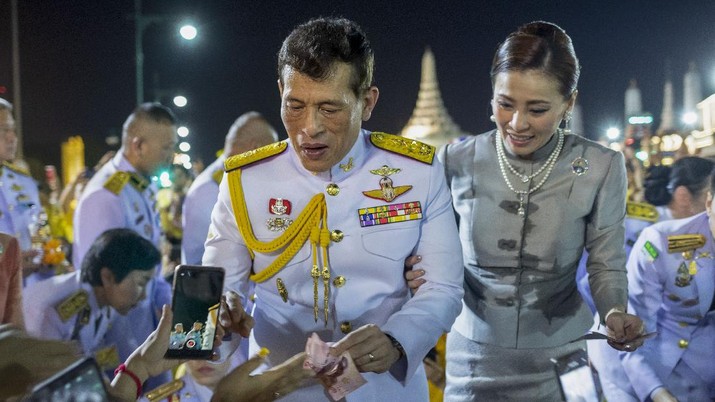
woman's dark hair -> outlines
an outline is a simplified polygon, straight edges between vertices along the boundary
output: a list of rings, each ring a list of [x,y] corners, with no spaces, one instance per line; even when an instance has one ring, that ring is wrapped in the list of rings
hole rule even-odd
[[[709,176],[715,166],[715,162],[700,157],[690,156],[678,159],[672,166],[654,166],[649,169],[644,180],[644,197],[647,202],[656,206],[663,206],[669,204],[672,199],[673,193],[678,186],[685,186],[694,198],[697,198],[707,189]]]
[[[499,46],[493,59],[490,75],[493,85],[498,74],[503,72],[537,70],[542,71],[554,77],[559,82],[559,91],[565,99],[570,97],[576,89],[580,72],[579,62],[575,54],[571,39],[562,28],[552,23],[541,21],[537,21],[523,25],[516,31],[510,34]]]
[[[120,282],[132,271],[137,270],[148,271],[154,269],[161,260],[160,252],[152,243],[132,230],[123,228],[106,230],[94,241],[81,263],[82,276],[83,280],[93,286],[102,286],[101,273],[101,268],[107,268],[114,274],[116,282]]]

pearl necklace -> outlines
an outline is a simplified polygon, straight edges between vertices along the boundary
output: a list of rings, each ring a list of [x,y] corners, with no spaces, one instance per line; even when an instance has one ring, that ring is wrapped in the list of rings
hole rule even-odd
[[[524,200],[525,196],[534,192],[540,188],[550,176],[557,159],[563,147],[564,139],[564,134],[563,130],[557,129],[558,136],[557,145],[542,167],[538,171],[531,175],[526,175],[518,173],[512,165],[508,161],[505,154],[503,137],[499,131],[497,131],[496,148],[500,170],[503,178],[510,190],[517,194],[519,198],[519,207],[517,212],[520,217],[525,217]],[[541,180],[537,185],[526,190],[516,190],[510,181],[507,174],[505,165],[515,175],[520,178],[522,182],[526,183],[535,178],[545,170],[545,174]]]

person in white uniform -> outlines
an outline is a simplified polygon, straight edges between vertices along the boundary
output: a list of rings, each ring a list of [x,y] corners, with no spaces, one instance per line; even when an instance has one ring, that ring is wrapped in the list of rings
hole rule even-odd
[[[119,228],[109,230],[100,235],[87,252],[81,266],[81,270],[57,276],[29,285],[25,290],[23,309],[28,333],[39,338],[77,341],[86,356],[94,356],[100,365],[106,369],[113,369],[120,363],[116,346],[107,341],[105,337],[114,315],[125,315],[145,297],[147,284],[153,276],[156,265],[160,260],[160,253],[154,245],[130,229]]]
[[[17,238],[22,252],[22,265],[26,275],[40,266],[32,260],[39,252],[32,249],[31,228],[36,225],[42,208],[40,203],[38,185],[27,170],[10,162],[15,159],[17,150],[17,138],[12,104],[0,97],[0,231],[10,234]]]
[[[643,230],[628,261],[629,305],[635,313],[644,318],[647,331],[657,331],[657,335],[636,352],[620,356],[627,378],[613,378],[619,385],[629,381],[639,400],[666,401],[703,401],[715,399],[715,369],[712,363],[715,358],[715,271],[712,266],[715,253],[715,206],[712,201],[715,190],[715,176],[712,177],[707,197],[705,212],[687,218],[657,223]]]
[[[157,184],[151,179],[161,169],[170,166],[174,153],[176,141],[176,120],[170,109],[157,103],[145,103],[135,108],[123,125],[122,146],[115,156],[98,171],[88,183],[80,198],[74,217],[73,263],[78,267],[92,242],[103,232],[112,228],[130,228],[160,248],[161,229],[156,204]],[[148,284],[147,297],[126,316],[117,317],[107,336],[116,342],[121,359],[126,359],[156,327],[162,305],[171,303],[171,286],[161,275],[160,263],[156,265],[156,277]],[[163,378],[155,380],[157,385],[168,381],[171,377],[168,372]],[[130,335],[125,332],[130,327]]]
[[[332,344],[336,354],[347,351],[368,383],[347,396],[346,401],[428,401],[428,390],[422,360],[441,334],[448,331],[461,308],[462,282],[461,253],[451,201],[441,165],[434,157],[435,148],[406,138],[361,129],[362,121],[369,120],[380,92],[372,83],[373,52],[359,25],[345,19],[320,18],[298,26],[282,44],[278,64],[281,116],[290,140],[229,158],[205,246],[203,264],[226,267],[226,286],[245,298],[250,280],[256,282],[255,326],[251,336],[252,353],[260,346],[272,350],[268,365],[283,361],[304,349],[308,338],[313,332]],[[412,253],[419,253],[427,282],[411,297],[404,276],[404,259]],[[230,311],[223,314],[220,322],[235,331],[250,320],[229,293]],[[315,382],[285,397],[285,401],[330,400],[322,387]]]
[[[224,163],[226,158],[264,146],[277,141],[278,137],[276,132],[260,113],[252,111],[242,114],[230,127],[225,139],[225,143],[222,154],[211,164],[198,175],[191,185],[185,197],[183,211],[183,231],[181,260],[183,264],[200,265],[204,250],[204,244],[210,223],[212,209],[218,198],[219,184],[224,174]]]

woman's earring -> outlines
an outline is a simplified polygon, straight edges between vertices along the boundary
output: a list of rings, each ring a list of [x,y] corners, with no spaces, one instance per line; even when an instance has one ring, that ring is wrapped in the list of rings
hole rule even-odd
[[[572,134],[571,127],[572,111],[567,111],[564,116],[563,120],[564,124],[563,130],[565,134]]]
[[[496,122],[496,119],[494,115],[492,114],[489,118],[492,122]]]

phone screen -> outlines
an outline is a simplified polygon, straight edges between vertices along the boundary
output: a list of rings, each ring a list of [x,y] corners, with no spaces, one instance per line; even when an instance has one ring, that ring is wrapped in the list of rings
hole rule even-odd
[[[169,348],[166,355],[169,358],[192,359],[207,359],[211,357],[219,310],[219,304],[223,288],[224,274],[223,268],[214,267],[181,265],[176,268],[174,278],[172,307],[173,315],[172,329],[170,337]]]
[[[108,396],[103,379],[96,362],[93,358],[90,357],[79,360],[53,376],[34,387],[30,396],[22,400],[27,401],[67,401],[71,400],[86,401],[90,402],[95,401],[99,402],[108,400]]]
[[[593,372],[588,362],[587,352],[582,349],[568,355],[560,357],[556,359],[551,359],[554,364],[558,376],[563,398],[567,402],[599,402],[599,391],[594,380]]]

